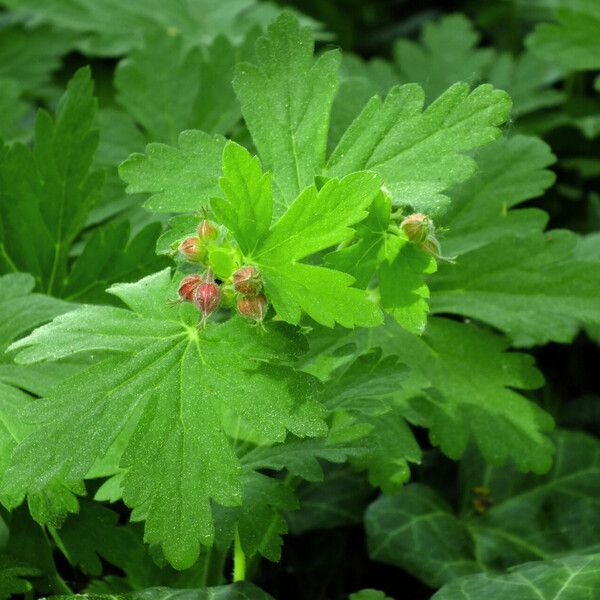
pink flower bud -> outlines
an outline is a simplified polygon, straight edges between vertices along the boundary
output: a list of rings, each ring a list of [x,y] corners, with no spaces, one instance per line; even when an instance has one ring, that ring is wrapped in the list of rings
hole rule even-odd
[[[260,272],[254,266],[244,266],[236,271],[233,276],[234,289],[239,293],[250,296],[254,296],[260,293],[262,289],[262,280]]]
[[[210,241],[216,240],[219,234],[218,228],[216,224],[204,218],[199,225],[197,229],[198,236],[200,240],[205,242]]]
[[[178,293],[182,301],[187,301],[192,302],[194,299],[194,294],[197,287],[204,282],[203,277],[197,274],[185,276],[181,281],[178,289]]]
[[[202,322],[204,323],[210,314],[214,312],[221,305],[222,296],[220,288],[216,283],[208,282],[203,282],[197,286],[194,292],[194,303],[202,313]]]
[[[178,250],[181,255],[191,262],[198,262],[202,261],[205,252],[201,240],[197,237],[188,237],[179,244]]]
[[[419,243],[423,243],[435,232],[432,221],[425,215],[421,213],[415,213],[405,218],[401,223],[401,228],[407,236],[409,240]]]
[[[266,298],[262,293],[258,295],[249,297],[242,297],[238,299],[237,307],[240,314],[249,319],[262,323],[268,308],[268,302]]]

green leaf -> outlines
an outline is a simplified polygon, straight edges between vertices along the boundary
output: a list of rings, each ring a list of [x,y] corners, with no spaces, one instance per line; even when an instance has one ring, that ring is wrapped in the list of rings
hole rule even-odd
[[[15,80],[23,90],[34,95],[40,95],[41,89],[49,84],[52,73],[60,67],[62,55],[71,50],[74,44],[74,36],[63,31],[58,31],[47,26],[39,27],[26,27],[15,25],[0,26],[0,80],[5,78]]]
[[[279,12],[276,7],[258,3],[254,0],[231,0],[224,5],[210,0],[193,1],[187,0],[176,0],[166,3],[161,0],[139,0],[135,6],[123,3],[118,0],[103,0],[102,5],[93,0],[78,0],[76,4],[69,0],[3,0],[3,4],[21,13],[55,25],[64,30],[78,34],[78,47],[86,54],[100,56],[116,56],[127,53],[142,43],[144,34],[159,30],[165,35],[180,34],[189,46],[209,43],[221,33],[234,38],[242,37],[246,32],[272,18]],[[306,18],[302,19],[315,27],[316,23]]]
[[[106,288],[112,283],[134,281],[149,273],[166,266],[166,260],[156,256],[154,252],[157,238],[161,230],[160,224],[154,223],[145,227],[134,237],[130,239],[130,227],[127,221],[109,223],[95,229],[85,246],[82,253],[74,262],[63,294],[71,301],[105,303],[115,303],[115,297],[105,293]]]
[[[226,133],[242,116],[232,88],[233,73],[238,51],[227,38],[220,36],[208,48],[189,47],[180,34],[167,35],[157,30],[146,35],[142,46],[133,50],[128,57],[120,62],[115,72],[115,86],[117,90],[117,102],[127,110],[144,129],[149,140],[174,144],[180,132],[187,129],[199,129],[209,133]]]
[[[296,535],[315,530],[329,530],[339,527],[361,523],[364,510],[372,494],[372,490],[368,484],[364,475],[352,471],[348,465],[332,465],[325,468],[325,480],[317,482],[303,482],[296,488],[296,494],[300,503],[300,509],[286,514],[290,527],[290,531]]]
[[[424,110],[424,91],[416,83],[393,87],[383,102],[379,97],[372,98],[343,136],[328,162],[328,175],[337,176],[363,169],[375,171],[382,177],[385,185],[392,194],[394,204],[406,204],[417,210],[430,213],[440,212],[448,203],[447,197],[442,193],[452,185],[469,178],[475,170],[475,162],[464,153],[490,142],[500,136],[499,126],[507,119],[511,104],[508,95],[485,84],[470,91],[468,84],[457,83]]]
[[[16,446],[32,429],[30,425],[23,422],[21,411],[32,404],[34,399],[24,391],[32,388],[29,377],[36,379],[33,388],[39,389],[60,378],[60,371],[53,373],[46,370],[35,370],[30,374],[21,370],[13,363],[11,355],[5,353],[6,348],[23,334],[61,314],[73,309],[76,306],[47,296],[31,293],[35,283],[32,276],[25,274],[11,274],[0,277],[0,480],[4,475],[10,463],[10,456]],[[67,512],[77,511],[77,503],[61,490],[61,486],[55,483],[48,497],[41,495],[30,498],[32,514],[40,521],[60,522]]]
[[[51,294],[60,295],[67,270],[67,263],[71,245],[83,227],[90,209],[97,198],[99,179],[89,172],[98,140],[97,132],[91,129],[97,103],[92,94],[92,84],[89,68],[82,68],[73,76],[59,105],[55,119],[40,109],[36,122],[35,147],[31,150],[20,142],[0,151],[0,271],[28,271],[36,278],[37,286]]]
[[[524,564],[504,575],[481,574],[460,579],[445,586],[433,596],[431,600],[454,600],[459,597],[468,600],[502,600],[511,596],[520,600],[555,600],[559,598],[578,600],[592,600],[600,583],[600,554],[591,556],[572,556],[557,560]]]
[[[533,560],[547,560],[570,554],[592,554],[600,550],[597,522],[600,509],[599,495],[600,445],[594,438],[577,432],[560,431],[554,436],[557,446],[557,456],[551,471],[543,476],[522,475],[509,466],[501,469],[488,466],[477,452],[470,451],[461,462],[459,479],[461,493],[458,510],[454,510],[434,489],[421,484],[410,484],[395,496],[381,497],[369,507],[366,519],[370,553],[374,559],[401,567],[431,586],[438,587],[463,575],[483,571],[496,572]]]
[[[461,256],[457,265],[443,265],[430,284],[432,290],[431,311],[439,313],[453,313],[471,317],[488,323],[507,333],[517,346],[529,346],[554,341],[564,343],[572,340],[582,325],[597,326],[600,322],[600,306],[598,302],[600,291],[600,261],[593,262],[578,260],[576,256],[577,236],[570,231],[556,230],[543,234],[539,232],[525,238],[512,235],[501,238]]]
[[[0,137],[10,140],[25,134],[22,124],[23,116],[27,111],[28,107],[26,103],[21,99],[22,89],[15,80],[2,78],[0,81]]]
[[[540,23],[526,41],[529,48],[543,58],[559,63],[568,69],[600,69],[600,7],[595,0],[556,0],[555,5],[555,17],[558,23]]]
[[[392,598],[387,596],[384,592],[372,589],[365,589],[358,592],[354,593],[349,596],[350,600],[393,600]]]
[[[331,107],[337,86],[337,72],[340,60],[338,51],[327,52],[313,62],[313,40],[309,28],[301,28],[296,18],[290,12],[284,12],[269,26],[267,35],[258,39],[256,47],[258,65],[243,62],[237,66],[234,87],[241,104],[244,118],[266,169],[272,172],[277,191],[275,211],[277,216],[321,173],[325,160],[328,127]]]
[[[481,36],[474,28],[470,20],[460,13],[446,16],[435,22],[428,21],[421,30],[419,43],[401,38],[394,45],[394,58],[403,81],[420,83],[424,89],[428,100],[430,101],[442,94],[446,89],[458,81],[465,82],[474,85],[481,83],[485,72],[494,58],[494,52],[491,48],[477,49]]]
[[[542,195],[555,181],[555,175],[546,168],[555,162],[555,158],[548,146],[538,138],[517,135],[503,138],[480,150],[475,155],[478,171],[470,180],[454,188],[451,193],[452,202],[440,223],[448,230],[442,240],[444,253],[453,256],[460,255],[486,245],[506,235],[518,235],[526,238],[544,229],[548,217],[538,209],[531,208],[511,210],[520,203]],[[460,269],[462,260],[458,259],[458,267],[451,267],[450,271]]]
[[[539,388],[543,381],[530,356],[506,351],[510,345],[506,339],[476,326],[439,318],[431,318],[424,334],[420,337],[409,333],[390,320],[384,327],[372,330],[370,337],[361,342],[362,332],[358,337],[361,346],[382,347],[384,355],[392,354],[411,368],[411,379],[399,390],[398,401],[403,413],[409,422],[429,428],[431,442],[453,459],[458,459],[464,452],[469,440],[473,440],[489,463],[499,465],[511,457],[520,470],[547,471],[551,464],[552,444],[544,434],[553,428],[551,416],[516,391]],[[427,388],[425,395],[421,390]]]
[[[368,299],[364,291],[350,287],[355,279],[342,272],[299,261],[352,237],[354,230],[350,227],[367,216],[366,210],[379,191],[380,180],[374,173],[360,172],[349,175],[342,180],[329,180],[319,190],[313,185],[303,191],[277,222],[266,232],[270,219],[269,178],[262,175],[257,160],[252,160],[245,148],[229,142],[224,156],[226,176],[221,184],[226,199],[216,199],[212,204],[214,212],[232,232],[246,251],[245,258],[248,263],[256,265],[264,277],[266,294],[280,318],[288,322],[298,324],[303,310],[317,322],[331,327],[337,322],[346,327],[369,326],[379,323],[381,318],[377,306]]]
[[[239,582],[229,585],[191,589],[182,589],[162,587],[150,588],[122,594],[114,595],[93,594],[52,596],[52,600],[168,600],[175,598],[179,600],[274,600],[271,596],[267,594],[250,582]]]
[[[24,594],[28,592],[32,589],[32,585],[27,581],[26,577],[34,577],[39,575],[40,571],[16,560],[9,557],[0,555],[0,600],[8,600],[17,594]]]
[[[151,194],[145,205],[149,210],[157,212],[187,212],[200,211],[207,203],[208,199],[218,193],[218,180],[221,173],[221,163],[225,139],[218,135],[210,135],[200,131],[190,130],[182,132],[179,136],[179,148],[174,148],[160,143],[151,143],[146,148],[146,154],[133,154],[119,166],[119,175],[128,184],[126,189],[128,193],[147,193]]]
[[[284,325],[270,325],[262,336],[239,318],[197,329],[198,313],[192,305],[168,306],[167,301],[177,286],[166,269],[135,284],[123,284],[112,289],[132,310],[90,305],[59,318],[13,346],[21,351],[18,359],[27,363],[56,359],[85,351],[110,351],[113,355],[58,386],[30,417],[42,418],[42,425],[15,450],[13,464],[3,482],[4,493],[11,495],[44,489],[52,475],[59,472],[69,486],[83,480],[97,457],[104,455],[115,438],[132,420],[137,424],[120,464],[127,471],[123,480],[123,499],[133,510],[133,520],[146,520],[145,539],[150,545],[160,544],[168,560],[179,569],[192,566],[200,551],[200,544],[211,545],[213,534],[210,500],[229,507],[241,504],[240,465],[223,429],[233,413],[247,428],[274,443],[283,441],[288,430],[298,436],[324,435],[326,428],[322,420],[323,410],[313,397],[313,379],[284,365],[302,348],[301,340]]]

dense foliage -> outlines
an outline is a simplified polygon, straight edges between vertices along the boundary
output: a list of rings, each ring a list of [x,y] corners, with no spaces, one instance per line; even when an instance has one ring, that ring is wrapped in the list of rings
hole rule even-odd
[[[441,13],[440,3],[390,13],[389,3],[308,2],[285,8],[256,0],[0,0],[0,298],[0,599],[46,596],[205,600],[342,599],[593,600],[600,597],[600,392],[593,368],[600,356],[600,3],[596,0],[455,2],[465,12]]]

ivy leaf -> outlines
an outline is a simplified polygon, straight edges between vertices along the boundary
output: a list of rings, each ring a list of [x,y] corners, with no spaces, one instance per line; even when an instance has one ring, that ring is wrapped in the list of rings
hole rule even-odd
[[[225,197],[212,202],[213,211],[223,224],[230,229],[245,251],[246,262],[257,266],[263,274],[267,296],[281,319],[294,324],[299,322],[303,311],[316,321],[330,327],[337,322],[346,327],[369,326],[379,323],[381,319],[377,306],[368,299],[364,291],[351,287],[354,279],[346,273],[299,261],[352,237],[354,230],[350,227],[367,216],[366,210],[379,191],[380,181],[376,174],[364,172],[353,173],[340,180],[328,180],[319,191],[315,185],[306,188],[281,217],[269,230],[271,202],[269,179],[262,175],[257,161],[251,159],[249,153],[239,145],[229,142],[224,153],[224,177],[220,184]]]
[[[237,66],[234,87],[241,104],[244,118],[266,169],[272,172],[277,191],[275,211],[277,216],[321,173],[325,160],[328,127],[331,107],[337,86],[337,73],[340,59],[338,51],[329,51],[313,62],[313,40],[309,28],[301,28],[296,18],[288,11],[281,14],[269,28],[266,36],[259,38],[256,47],[258,65],[243,62]]]
[[[0,150],[0,270],[30,272],[36,279],[38,287],[50,294],[60,295],[62,282],[66,279],[68,257],[72,243],[83,227],[90,209],[97,197],[100,179],[89,171],[98,141],[97,132],[91,128],[97,104],[93,94],[89,68],[82,68],[73,76],[59,105],[55,120],[45,111],[39,110],[36,121],[36,140],[33,150],[19,143]]]
[[[119,166],[119,175],[127,184],[126,193],[151,193],[150,197],[145,204],[148,209],[157,212],[192,212],[201,210],[210,197],[218,194],[218,180],[221,173],[221,163],[225,139],[219,135],[210,135],[200,131],[191,130],[182,132],[179,136],[179,147],[175,148],[159,143],[151,143],[146,148],[146,154],[135,153]]]
[[[510,137],[504,137],[474,154],[479,170],[470,180],[454,188],[451,193],[452,202],[440,223],[448,230],[442,240],[444,253],[453,256],[458,256],[486,245],[506,235],[516,235],[527,238],[543,230],[547,221],[547,215],[538,209],[531,208],[511,210],[522,202],[542,195],[555,181],[555,175],[546,168],[556,161],[548,145],[538,138],[517,135]],[[458,270],[463,260],[458,259]]]
[[[566,598],[592,598],[600,583],[600,554],[590,556],[572,556],[551,561],[536,562],[523,564],[504,575],[490,574],[481,574],[462,578],[445,586],[433,596],[431,600],[453,600],[459,597],[469,600],[498,600],[512,596],[524,600],[553,600],[562,595]]]
[[[598,472],[600,468],[600,445],[596,439],[578,432],[558,431],[554,437],[557,447],[557,457],[550,472],[542,476],[523,475],[511,467],[493,468],[486,464],[478,453],[471,450],[461,462],[459,475],[461,495],[457,511],[435,490],[423,484],[410,484],[395,496],[382,496],[369,507],[366,518],[370,554],[374,559],[403,568],[429,585],[437,587],[464,575],[483,571],[496,572],[533,560],[548,560],[568,554],[592,554],[600,550],[596,522],[600,507],[598,499]]]
[[[568,69],[580,70],[600,68],[600,7],[595,0],[580,0],[573,2],[566,0],[558,0],[555,4],[555,17],[558,23],[543,23],[538,25],[533,33],[529,35],[526,41],[528,47],[542,57],[552,61],[558,62]]]
[[[327,167],[329,176],[338,176],[363,169],[374,171],[382,177],[385,185],[391,193],[395,204],[406,204],[417,210],[433,214],[438,213],[447,205],[448,199],[442,192],[451,186],[470,177],[475,170],[475,162],[464,153],[495,140],[500,134],[499,126],[507,119],[511,104],[509,95],[486,84],[471,90],[467,84],[456,83],[423,111],[424,93],[421,87],[415,84],[393,87],[383,102],[379,97],[372,98],[343,136],[330,158]]]
[[[313,379],[286,366],[302,346],[301,340],[283,325],[271,325],[263,337],[239,318],[197,329],[198,313],[191,304],[174,308],[166,303],[177,287],[167,269],[138,282],[114,287],[111,291],[127,304],[131,310],[91,305],[63,316],[12,346],[21,351],[17,359],[27,363],[57,359],[84,351],[109,351],[111,356],[61,384],[29,415],[43,422],[14,452],[12,465],[2,483],[2,491],[9,496],[42,490],[58,472],[68,486],[77,484],[88,474],[96,458],[105,454],[118,434],[133,420],[137,424],[119,465],[126,470],[123,480],[123,500],[134,509],[132,519],[146,521],[145,540],[151,545],[160,544],[168,560],[177,568],[191,567],[200,553],[200,544],[211,545],[213,534],[210,500],[229,507],[241,504],[240,466],[224,431],[231,414],[272,443],[283,442],[288,430],[298,436],[324,435],[323,408],[313,399]]]
[[[600,322],[600,307],[597,300],[600,293],[600,262],[578,260],[576,256],[577,235],[565,230],[558,230],[543,234],[539,232],[525,239],[516,236],[504,237],[463,255],[456,266],[442,266],[434,280],[430,283],[432,291],[431,308],[433,312],[459,314],[472,317],[490,324],[507,333],[517,346],[529,346],[554,341],[564,343],[572,340],[582,325],[597,326]]]
[[[517,389],[535,389],[543,383],[541,375],[533,366],[531,356],[507,352],[509,344],[507,339],[475,326],[439,318],[431,318],[424,334],[419,337],[404,330],[391,320],[383,327],[375,329],[367,340],[361,333],[356,336],[359,347],[381,347],[385,355],[392,354],[411,368],[411,377],[399,391],[397,400],[408,422],[429,428],[431,442],[453,459],[457,459],[464,453],[469,440],[473,440],[489,463],[499,465],[511,458],[520,470],[547,471],[551,464],[552,444],[544,434],[554,426],[552,418],[535,404],[518,393]],[[494,423],[494,428],[490,430],[489,423]]]

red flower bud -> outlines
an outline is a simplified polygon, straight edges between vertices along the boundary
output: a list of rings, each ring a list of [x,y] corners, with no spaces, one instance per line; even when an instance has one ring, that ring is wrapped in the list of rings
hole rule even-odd
[[[197,237],[188,237],[179,244],[178,250],[181,255],[191,262],[201,262],[205,252],[201,240]]]
[[[203,219],[197,228],[197,232],[199,237],[201,241],[212,241],[218,238],[219,233],[217,225],[207,219]]]
[[[425,242],[435,231],[432,221],[427,216],[420,213],[415,213],[407,217],[402,221],[401,226],[402,229],[407,236],[409,240],[419,243]]]
[[[203,282],[197,286],[194,292],[194,303],[202,313],[202,321],[205,322],[209,315],[215,311],[220,306],[222,298],[221,290],[216,283],[208,282]]]
[[[192,302],[194,299],[194,293],[198,286],[204,282],[203,277],[197,274],[185,276],[181,281],[178,290],[178,294],[183,301],[188,301]]]
[[[253,296],[261,292],[262,288],[262,280],[260,272],[254,266],[243,266],[234,273],[233,278],[234,289],[239,293],[246,295]]]
[[[242,297],[238,299],[237,306],[239,313],[245,317],[260,323],[262,322],[266,314],[268,307],[268,302],[266,298],[263,294],[258,294],[260,295],[249,297]]]

